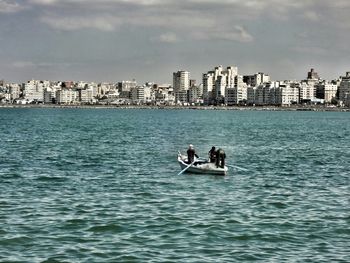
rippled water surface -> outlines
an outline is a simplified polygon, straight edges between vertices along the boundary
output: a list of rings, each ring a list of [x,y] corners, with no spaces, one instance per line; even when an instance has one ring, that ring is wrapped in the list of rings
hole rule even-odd
[[[0,109],[0,262],[240,262],[249,261],[272,262],[350,262],[350,114],[341,112],[279,112],[233,111],[157,110],[82,109]],[[226,150],[227,162],[248,169],[243,171],[231,168],[227,177],[184,174],[178,176],[180,168],[176,160],[177,150],[185,151],[189,143],[193,144],[200,155],[205,156],[213,144]]]

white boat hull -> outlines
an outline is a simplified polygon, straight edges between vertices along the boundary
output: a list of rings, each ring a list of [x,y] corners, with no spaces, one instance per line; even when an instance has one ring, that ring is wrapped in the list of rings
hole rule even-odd
[[[228,171],[228,167],[227,166],[223,167],[225,168],[217,167],[215,163],[211,163],[206,160],[201,158],[199,158],[195,159],[196,162],[184,172],[202,174],[222,175],[226,175],[227,171]],[[184,156],[179,154],[178,157],[178,161],[182,170],[186,168],[190,164],[187,164],[187,157]]]

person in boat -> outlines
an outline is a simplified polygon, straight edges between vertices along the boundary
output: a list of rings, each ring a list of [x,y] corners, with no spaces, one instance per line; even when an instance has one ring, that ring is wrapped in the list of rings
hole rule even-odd
[[[195,157],[198,158],[198,155],[196,153],[194,148],[192,144],[190,144],[188,149],[187,152],[187,163],[190,164],[194,162],[194,159]]]
[[[216,166],[219,167],[224,168],[225,164],[225,161],[226,155],[223,149],[219,148],[216,152]]]
[[[216,151],[215,146],[212,146],[211,150],[208,152],[210,162],[213,163],[215,163],[216,159]]]

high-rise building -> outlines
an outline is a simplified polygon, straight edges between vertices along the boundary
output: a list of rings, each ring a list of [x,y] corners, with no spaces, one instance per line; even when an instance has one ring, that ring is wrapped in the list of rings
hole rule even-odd
[[[339,99],[340,103],[346,106],[349,106],[350,102],[350,72],[346,72],[346,76],[341,77],[341,81],[339,87]]]
[[[205,104],[217,104],[224,103],[226,91],[227,88],[235,88],[235,78],[238,74],[238,70],[237,67],[230,66],[225,69],[225,71],[221,65],[216,67],[213,71],[209,71],[203,74],[203,96]]]
[[[233,105],[237,105],[241,103],[246,103],[247,99],[247,84],[243,82],[243,76],[237,75],[234,82],[235,83],[233,87],[227,87],[225,91],[225,104],[229,106]]]
[[[187,103],[188,101],[188,95],[187,95],[190,85],[190,72],[181,70],[173,73],[173,85],[175,96],[175,102],[178,103]]]

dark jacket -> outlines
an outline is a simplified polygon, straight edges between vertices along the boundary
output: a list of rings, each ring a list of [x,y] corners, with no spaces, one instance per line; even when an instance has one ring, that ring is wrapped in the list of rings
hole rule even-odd
[[[208,155],[209,153],[210,162],[215,162],[216,158],[216,151],[214,147],[209,151]]]
[[[223,168],[225,165],[225,161],[226,155],[224,151],[224,150],[219,148],[216,152],[216,166],[219,166]]]
[[[194,149],[188,149],[187,152],[188,162],[189,164],[193,162],[194,161],[194,157],[197,157],[198,159],[198,155],[196,154]]]

